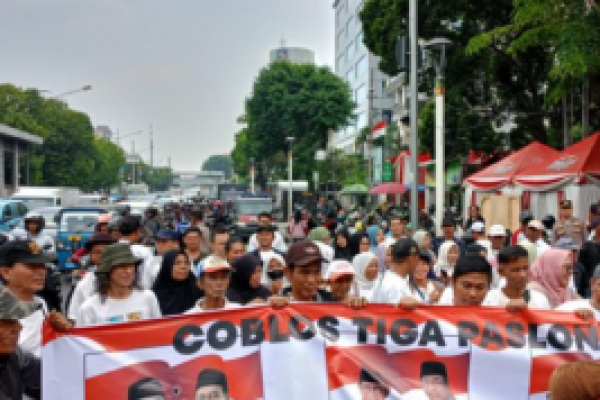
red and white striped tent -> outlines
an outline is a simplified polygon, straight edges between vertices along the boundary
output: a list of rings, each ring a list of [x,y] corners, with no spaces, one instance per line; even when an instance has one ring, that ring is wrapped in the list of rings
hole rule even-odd
[[[600,197],[600,131],[594,134],[571,146],[540,164],[532,166],[519,173],[515,178],[516,184],[520,186],[525,193],[529,192],[538,194],[542,206],[546,205],[546,211],[552,213],[558,211],[558,203],[563,199],[573,200],[574,214],[582,218],[586,218],[591,204],[598,201]]]

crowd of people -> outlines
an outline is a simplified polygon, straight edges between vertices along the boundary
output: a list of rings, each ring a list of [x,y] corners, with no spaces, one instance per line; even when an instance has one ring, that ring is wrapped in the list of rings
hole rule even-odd
[[[44,319],[48,318],[56,329],[114,324],[178,315],[259,305],[281,308],[296,302],[337,302],[358,310],[369,304],[388,304],[412,310],[424,305],[503,307],[514,313],[530,309],[566,311],[585,319],[600,318],[600,217],[597,205],[592,208],[588,226],[573,217],[571,201],[561,202],[561,211],[552,230],[528,213],[521,214],[521,228],[514,233],[499,225],[488,226],[474,206],[465,225],[460,228],[455,216],[447,215],[440,227],[441,235],[436,237],[426,230],[413,231],[404,216],[391,214],[385,222],[373,215],[347,215],[343,209],[321,211],[337,216],[333,225],[328,218],[319,225],[305,210],[295,213],[286,232],[280,232],[269,213],[260,214],[258,228],[247,244],[218,225],[210,229],[203,223],[202,210],[191,210],[196,219],[180,233],[177,228],[151,224],[154,247],[148,247],[140,243],[148,230],[148,221],[130,215],[122,217],[114,229],[107,230],[108,220],[98,221],[96,234],[86,243],[81,255],[87,273],[75,286],[66,306],[50,307],[40,294],[45,285],[49,259],[35,240],[16,238],[0,247],[0,399],[40,398],[40,380],[41,332]]]

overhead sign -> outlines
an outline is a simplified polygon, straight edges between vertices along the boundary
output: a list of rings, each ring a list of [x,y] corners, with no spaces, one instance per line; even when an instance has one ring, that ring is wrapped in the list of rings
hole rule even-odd
[[[420,399],[547,399],[548,383],[554,369],[565,362],[599,359],[598,322],[583,322],[572,313],[529,310],[518,315],[496,308],[423,307],[409,313],[387,305],[372,305],[357,312],[341,304],[292,304],[281,310],[266,307],[254,307],[74,330],[66,334],[53,332],[47,324],[44,329],[43,368],[43,399],[48,400],[140,400],[140,393],[158,399],[229,398],[239,400],[263,400]],[[365,393],[376,393],[379,397],[365,397]],[[206,395],[209,385],[213,398]],[[227,393],[222,397],[214,397],[220,392]]]

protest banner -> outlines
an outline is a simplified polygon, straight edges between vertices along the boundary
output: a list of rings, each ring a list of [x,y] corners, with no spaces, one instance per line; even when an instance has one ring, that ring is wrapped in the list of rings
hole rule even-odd
[[[123,324],[77,329],[68,333],[55,332],[48,326],[44,326],[43,373],[43,399],[48,400],[71,400],[212,399],[206,390],[227,392],[228,398],[238,400],[271,400],[294,399],[311,400],[372,399],[546,399],[549,378],[556,367],[568,361],[600,359],[597,321],[585,322],[571,313],[529,310],[514,315],[501,308],[420,307],[412,312],[385,305],[371,305],[357,312],[337,303],[291,304],[282,310],[265,307],[251,307]]]

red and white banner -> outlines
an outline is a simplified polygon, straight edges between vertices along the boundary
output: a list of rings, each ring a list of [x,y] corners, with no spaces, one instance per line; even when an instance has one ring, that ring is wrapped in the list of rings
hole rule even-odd
[[[372,139],[376,139],[385,135],[386,131],[387,123],[385,119],[384,119],[372,128]]]
[[[265,399],[269,400],[416,399],[546,399],[549,378],[557,365],[576,360],[598,360],[600,353],[597,322],[584,322],[570,313],[529,311],[512,315],[501,308],[422,307],[415,311],[406,311],[386,305],[372,305],[357,312],[339,304],[296,304],[279,311],[268,307],[254,307],[107,326],[77,329],[66,334],[54,332],[48,325],[44,329],[43,370],[43,399],[48,400],[71,400],[212,399],[221,390],[229,399],[242,400]]]

